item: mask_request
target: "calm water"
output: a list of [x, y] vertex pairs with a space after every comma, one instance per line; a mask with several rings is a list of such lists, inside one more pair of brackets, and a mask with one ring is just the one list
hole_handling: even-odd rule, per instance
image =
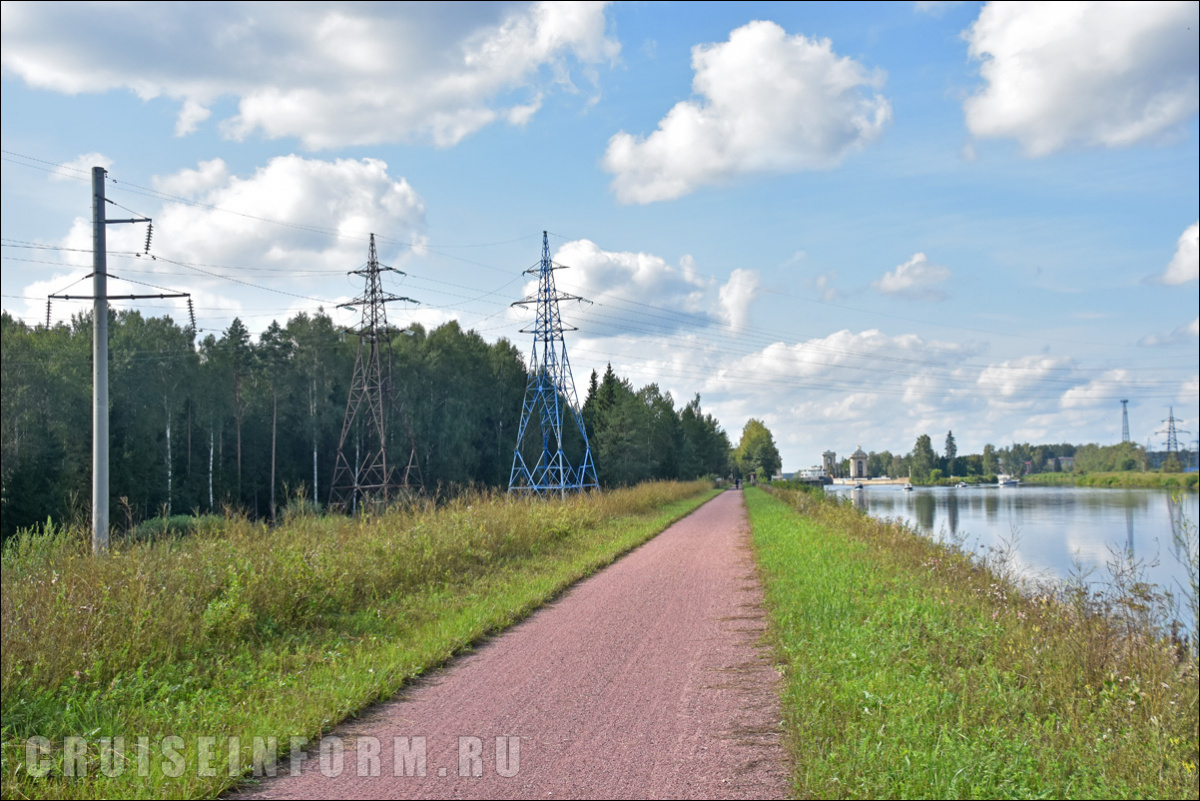
[[1145, 564], [1145, 579], [1177, 593], [1189, 584], [1172, 531], [1183, 522], [1197, 525], [1197, 493], [1185, 493], [1177, 504], [1168, 491], [1027, 486], [1019, 487], [917, 488], [907, 493], [898, 486], [867, 487], [859, 491], [840, 486], [827, 489], [850, 497], [873, 517], [899, 519], [918, 526], [933, 537], [962, 538], [964, 546], [985, 554], [989, 547], [1002, 547], [1006, 538], [1015, 541], [1015, 565], [1026, 576], [1061, 580], [1074, 571], [1076, 561], [1085, 568], [1095, 568], [1092, 581], [1107, 579], [1107, 563], [1131, 550], [1136, 560]]

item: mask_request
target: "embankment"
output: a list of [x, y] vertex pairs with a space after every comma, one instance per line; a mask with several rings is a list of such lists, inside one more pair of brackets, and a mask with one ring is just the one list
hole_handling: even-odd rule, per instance
[[1197, 797], [1199, 683], [1196, 657], [1165, 637], [1149, 617], [1145, 587], [1134, 585], [1104, 601], [1069, 587], [1051, 596], [1022, 595], [1001, 565], [983, 566], [961, 551], [939, 545], [904, 527], [875, 520], [821, 493], [747, 491], [746, 495], [776, 653], [786, 672], [785, 719], [795, 766], [794, 790], [798, 797], [1062, 797]]

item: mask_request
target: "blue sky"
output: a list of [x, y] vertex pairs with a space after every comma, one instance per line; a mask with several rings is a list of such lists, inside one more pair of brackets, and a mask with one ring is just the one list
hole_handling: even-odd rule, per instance
[[[114, 255], [109, 268], [116, 276], [193, 292], [199, 328], [219, 333], [238, 315], [252, 328], [352, 297], [360, 288], [344, 275], [365, 261], [367, 233], [379, 235], [383, 260], [409, 273], [389, 288], [423, 303], [391, 310], [394, 320], [435, 325], [449, 319], [528, 348], [519, 312], [508, 307], [529, 288], [521, 272], [539, 257], [541, 230], [549, 230], [561, 287], [592, 299], [592, 306], [564, 306], [577, 385], [608, 362], [638, 385], [655, 381], [681, 404], [698, 391], [735, 440], [748, 417], [762, 418], [777, 436], [787, 470], [815, 464], [824, 449], [908, 451], [921, 432], [940, 444], [952, 429], [962, 453], [1017, 441], [1113, 442], [1120, 438], [1120, 398], [1130, 398], [1131, 434], [1155, 447], [1170, 405], [1193, 440], [1199, 430], [1197, 220], [1200, 215], [1199, 56], [1196, 3], [1133, 6], [946, 3], [303, 4], [92, 5], [4, 3], [2, 87], [3, 307], [31, 321], [45, 318], [45, 297], [88, 273], [90, 247], [88, 169], [106, 165], [114, 201], [155, 219], [154, 260]], [[110, 228], [113, 252], [139, 251], [143, 230]], [[169, 302], [142, 302], [145, 313], [187, 316]], [[51, 309], [62, 320], [82, 307], [64, 301]]]

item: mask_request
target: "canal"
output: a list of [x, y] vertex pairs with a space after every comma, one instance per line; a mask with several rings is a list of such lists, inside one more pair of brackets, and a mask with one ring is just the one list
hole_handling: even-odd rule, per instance
[[1113, 565], [1123, 561], [1141, 569], [1143, 579], [1182, 598], [1189, 587], [1186, 550], [1180, 547], [1180, 537], [1189, 538], [1195, 554], [1198, 495], [1160, 490], [1022, 486], [1016, 487], [976, 486], [903, 489], [898, 485], [868, 486], [859, 491], [846, 486], [829, 486], [827, 490], [847, 497], [873, 517], [900, 520], [937, 539], [960, 542], [963, 547], [982, 555], [1006, 549], [1017, 572], [1029, 579], [1058, 581], [1081, 572], [1089, 573], [1089, 581], [1100, 586], [1111, 579]]

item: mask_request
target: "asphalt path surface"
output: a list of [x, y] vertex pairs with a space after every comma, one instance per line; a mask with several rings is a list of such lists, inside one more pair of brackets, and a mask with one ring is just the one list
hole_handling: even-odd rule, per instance
[[276, 777], [242, 790], [241, 798], [779, 798], [788, 795], [788, 771], [780, 730], [779, 678], [761, 641], [765, 626], [761, 591], [749, 549], [748, 524], [741, 491], [727, 491], [609, 567], [576, 585], [553, 603], [324, 739], [293, 772], [283, 761]]

